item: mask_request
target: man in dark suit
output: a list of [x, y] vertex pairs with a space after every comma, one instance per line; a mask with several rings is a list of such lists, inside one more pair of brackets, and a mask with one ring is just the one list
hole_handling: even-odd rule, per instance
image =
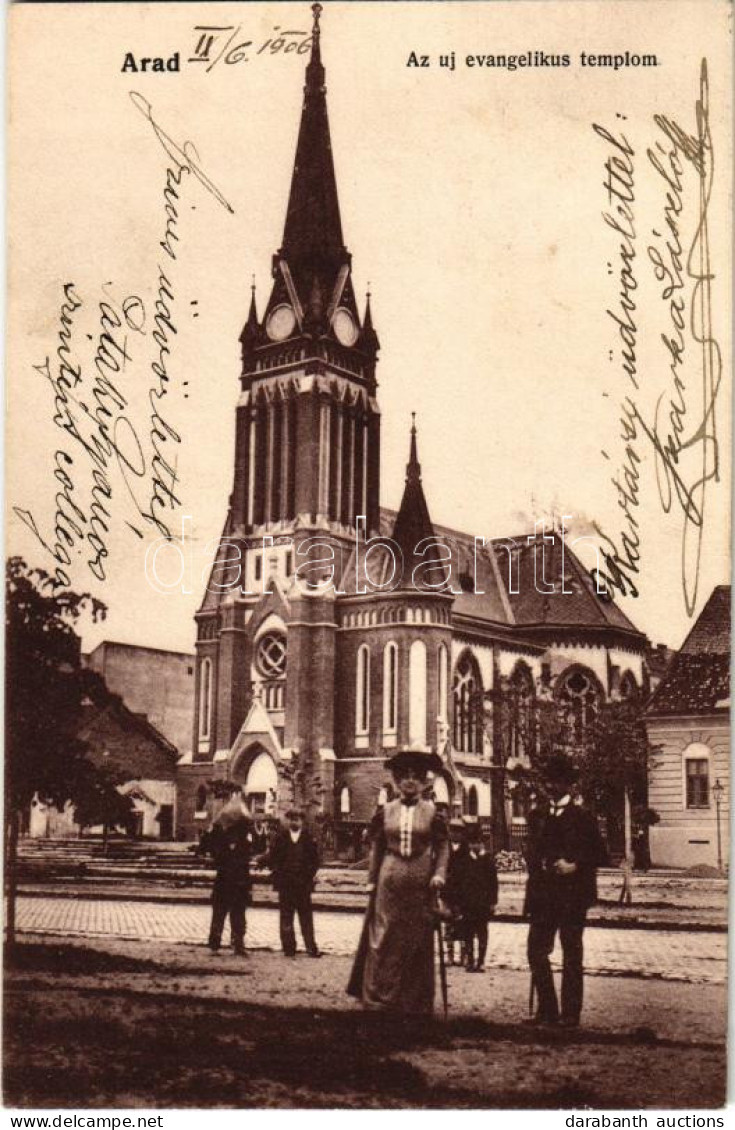
[[314, 958], [321, 956], [315, 940], [311, 897], [319, 862], [318, 848], [304, 824], [303, 812], [293, 807], [286, 814], [287, 825], [280, 830], [268, 854], [267, 864], [272, 871], [272, 881], [279, 898], [280, 936], [284, 955], [293, 959], [296, 954], [296, 940], [293, 917], [297, 914], [307, 955]]
[[216, 876], [212, 894], [212, 917], [208, 944], [214, 954], [220, 949], [225, 920], [229, 913], [232, 944], [236, 954], [244, 955], [245, 916], [246, 908], [250, 901], [251, 885], [250, 871], [251, 845], [251, 821], [244, 806], [240, 789], [235, 789], [210, 830], [203, 838], [201, 847], [211, 854], [216, 868]]
[[[554, 1024], [560, 1021], [563, 1026], [573, 1028], [579, 1025], [583, 996], [583, 934], [587, 911], [597, 898], [596, 869], [604, 860], [603, 846], [595, 817], [572, 799], [572, 788], [577, 775], [572, 764], [564, 755], [554, 755], [546, 765], [544, 775], [549, 804], [535, 809], [529, 822], [528, 877], [525, 908], [530, 920], [528, 940], [528, 958], [538, 1002], [534, 1024]], [[549, 958], [559, 931], [563, 960], [560, 1014]]]

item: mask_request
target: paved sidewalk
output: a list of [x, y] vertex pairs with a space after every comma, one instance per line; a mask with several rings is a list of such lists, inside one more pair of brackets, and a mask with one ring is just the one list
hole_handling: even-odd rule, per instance
[[[203, 944], [209, 931], [210, 907], [156, 902], [52, 898], [21, 896], [18, 901], [17, 926], [19, 932], [75, 937], [103, 937]], [[660, 930], [588, 930], [585, 935], [585, 968], [589, 974], [627, 976], [707, 984], [726, 984], [727, 967], [727, 935], [705, 931], [690, 934]], [[523, 923], [491, 922], [491, 938], [487, 964], [491, 967], [514, 970], [527, 969], [525, 949], [527, 929]], [[316, 915], [317, 940], [325, 952], [343, 956], [355, 953], [362, 921], [358, 914], [321, 912]], [[251, 908], [248, 912], [247, 946], [258, 949], [278, 949], [278, 918], [275, 909]]]

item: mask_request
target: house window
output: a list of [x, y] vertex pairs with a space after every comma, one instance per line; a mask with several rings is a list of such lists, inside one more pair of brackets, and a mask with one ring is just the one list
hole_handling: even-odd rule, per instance
[[383, 732], [392, 735], [396, 733], [397, 727], [398, 658], [398, 652], [397, 645], [393, 642], [389, 642], [385, 647], [383, 655]]
[[358, 649], [357, 656], [356, 687], [356, 734], [365, 736], [369, 731], [369, 706], [370, 690], [369, 647], [364, 644]]
[[691, 809], [704, 808], [709, 808], [709, 758], [702, 758], [686, 757], [686, 806]]
[[461, 752], [474, 753], [483, 753], [483, 689], [478, 666], [473, 656], [467, 651], [461, 656], [455, 671], [453, 691], [454, 705], [454, 748]]
[[206, 739], [210, 737], [211, 714], [211, 688], [212, 662], [208, 657], [202, 661], [200, 672], [199, 732], [200, 739]]

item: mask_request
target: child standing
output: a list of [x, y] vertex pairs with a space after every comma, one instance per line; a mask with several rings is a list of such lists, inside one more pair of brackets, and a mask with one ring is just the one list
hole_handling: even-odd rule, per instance
[[484, 972], [488, 941], [488, 923], [496, 909], [498, 897], [498, 877], [493, 855], [484, 847], [480, 826], [476, 826], [467, 830], [465, 843], [460, 846], [452, 859], [448, 899], [463, 923], [465, 948], [465, 968], [467, 972]]

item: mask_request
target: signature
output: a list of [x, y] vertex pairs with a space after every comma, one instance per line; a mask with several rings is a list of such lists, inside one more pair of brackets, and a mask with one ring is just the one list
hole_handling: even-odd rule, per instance
[[[15, 505], [13, 511], [55, 562], [54, 587], [63, 588], [70, 586], [69, 569], [84, 552], [87, 567], [96, 580], [105, 581], [114, 496], [119, 489], [113, 473], [117, 471], [133, 513], [124, 523], [141, 540], [147, 527], [170, 539], [169, 513], [182, 505], [177, 493], [179, 477], [176, 452], [183, 439], [165, 412], [166, 399], [176, 387], [176, 370], [173, 364], [174, 338], [178, 335], [176, 269], [180, 257], [180, 200], [185, 186], [196, 181], [230, 214], [234, 209], [203, 169], [196, 146], [190, 140], [178, 144], [156, 120], [150, 101], [131, 91], [130, 100], [147, 121], [168, 158], [162, 195], [162, 230], [158, 248], [152, 310], [147, 310], [143, 298], [132, 293], [122, 300], [115, 299], [108, 283], [103, 286], [105, 298], [97, 303], [85, 302], [74, 282], [65, 283], [59, 312], [56, 351], [33, 369], [50, 384], [53, 398], [53, 423], [65, 437], [53, 456], [54, 515], [51, 534], [42, 532], [32, 511]], [[147, 434], [135, 424], [133, 399], [137, 386], [128, 384], [132, 365], [145, 366], [150, 376], [146, 394]], [[87, 340], [94, 342], [92, 359], [82, 357]]]
[[[617, 543], [598, 526], [594, 527], [606, 546], [602, 553], [605, 569], [592, 571], [599, 588], [638, 596], [634, 577], [640, 570], [640, 525], [636, 511], [640, 501], [640, 441], [653, 448], [658, 499], [664, 514], [681, 514], [681, 576], [683, 596], [688, 616], [693, 614], [697, 601], [703, 543], [708, 483], [719, 480], [719, 448], [716, 425], [716, 403], [722, 376], [721, 349], [712, 331], [712, 283], [714, 279], [709, 242], [709, 211], [715, 165], [709, 114], [709, 89], [707, 61], [701, 60], [699, 95], [695, 105], [695, 129], [691, 134], [664, 114], [653, 117], [659, 135], [646, 155], [665, 196], [661, 222], [651, 231], [655, 240], [646, 249], [664, 307], [666, 327], [659, 337], [668, 374], [666, 387], [656, 399], [652, 420], [644, 416], [635, 397], [628, 393], [621, 402], [620, 435], [624, 445], [621, 467], [612, 479], [626, 523]], [[697, 177], [698, 205], [695, 233], [687, 250], [681, 241], [685, 180], [693, 173]], [[627, 350], [623, 367], [635, 388], [639, 388], [630, 366], [632, 341], [629, 328], [616, 318]], [[687, 394], [693, 368], [697, 371], [700, 393], [695, 409]], [[622, 265], [621, 278], [631, 263], [629, 254]]]

